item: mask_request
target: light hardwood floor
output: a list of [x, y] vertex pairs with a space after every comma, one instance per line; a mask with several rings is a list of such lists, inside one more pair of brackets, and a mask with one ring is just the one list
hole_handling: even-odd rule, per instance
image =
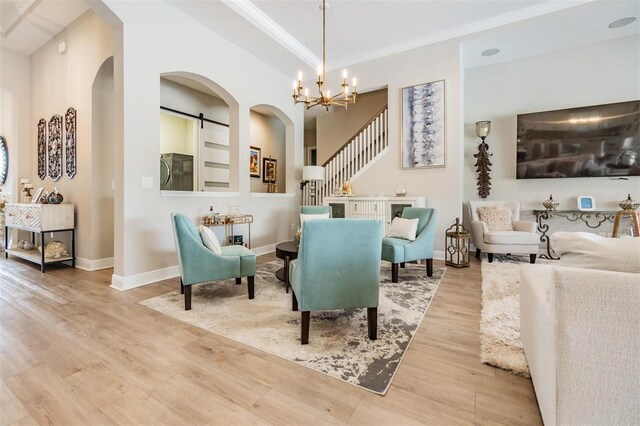
[[[141, 300], [178, 288], [179, 280], [173, 279], [121, 293], [108, 287], [112, 270], [93, 272], [53, 265], [42, 275], [34, 264], [2, 257], [0, 261], [0, 425], [55, 424], [59, 425], [158, 424], [385, 424], [394, 425], [427, 424], [447, 425], [470, 424], [542, 424], [531, 381], [479, 363], [480, 265], [475, 260], [470, 268], [449, 268], [389, 390], [383, 397], [181, 322], [137, 304]], [[259, 257], [259, 263], [276, 259], [273, 254]], [[444, 262], [436, 261], [433, 267], [442, 267]]]

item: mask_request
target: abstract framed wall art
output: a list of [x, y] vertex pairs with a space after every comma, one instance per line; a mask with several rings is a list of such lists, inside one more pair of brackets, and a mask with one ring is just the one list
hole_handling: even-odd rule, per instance
[[402, 88], [402, 113], [401, 160], [403, 169], [446, 167], [445, 110], [445, 80], [441, 80], [433, 82]]
[[39, 179], [44, 180], [47, 175], [47, 152], [46, 129], [46, 120], [43, 118], [38, 121], [37, 130], [37, 171]]
[[48, 143], [47, 147], [48, 169], [48, 175], [51, 180], [56, 181], [62, 176], [62, 116], [56, 114], [51, 117], [48, 126]]
[[249, 165], [250, 173], [250, 177], [260, 178], [261, 174], [260, 172], [261, 154], [261, 149], [254, 146], [250, 146], [250, 161]]
[[70, 106], [65, 115], [65, 172], [67, 177], [72, 178], [76, 175], [77, 170], [76, 159], [77, 158], [76, 151], [76, 110]]

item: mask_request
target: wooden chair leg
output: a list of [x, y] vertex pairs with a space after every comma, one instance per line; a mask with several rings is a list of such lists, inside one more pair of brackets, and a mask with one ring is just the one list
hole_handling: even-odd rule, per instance
[[405, 267], [405, 262], [401, 262], [403, 263], [400, 263], [400, 267], [404, 269]]
[[293, 293], [293, 289], [291, 293], [292, 297], [292, 311], [298, 311], [298, 302], [294, 292]]
[[310, 321], [310, 311], [305, 311], [301, 312], [301, 344], [303, 345], [308, 344], [309, 335]]
[[530, 254], [530, 262], [531, 264], [535, 264], [536, 258], [536, 254]]
[[481, 249], [477, 248], [476, 247], [475, 256], [476, 258], [480, 258], [481, 253]]
[[254, 299], [254, 276], [249, 276], [247, 277], [248, 289], [248, 298], [250, 299]]
[[191, 285], [187, 285], [189, 286], [184, 286], [184, 291], [185, 307], [185, 311], [191, 310]]
[[398, 283], [398, 266], [400, 266], [396, 263], [392, 263], [392, 282], [394, 283]]
[[235, 283], [236, 285], [240, 285], [241, 283], [241, 277], [236, 277], [235, 279]]
[[427, 275], [428, 277], [432, 277], [433, 275], [433, 260], [432, 258], [430, 259], [426, 259], [426, 265]]
[[377, 340], [377, 307], [368, 307], [367, 310], [368, 332], [368, 336], [370, 340]]
[[184, 286], [182, 278], [180, 278], [180, 290], [181, 294], [184, 294]]
[[489, 253], [487, 254], [488, 258], [488, 262], [491, 263], [493, 262], [493, 253]]

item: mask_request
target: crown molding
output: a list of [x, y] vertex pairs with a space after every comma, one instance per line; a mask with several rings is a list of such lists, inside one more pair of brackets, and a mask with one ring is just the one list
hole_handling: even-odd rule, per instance
[[223, 0], [224, 4], [240, 15], [283, 47], [314, 69], [321, 63], [321, 59], [315, 55], [301, 43], [274, 21], [257, 7], [250, 0]]
[[[331, 71], [364, 62], [400, 53], [428, 45], [462, 37], [494, 28], [518, 22], [589, 3], [596, 0], [558, 0], [547, 2], [524, 9], [508, 13], [467, 25], [458, 27], [426, 37], [413, 40], [351, 57], [347, 60], [328, 63], [327, 70]], [[301, 43], [258, 8], [249, 0], [222, 0], [226, 5], [297, 57], [314, 69], [322, 61]]]
[[352, 57], [347, 61], [340, 61], [327, 64], [327, 69], [331, 71], [342, 68], [388, 56], [448, 40], [460, 38], [476, 33], [511, 24], [567, 9], [589, 3], [596, 0], [563, 0], [559, 1], [552, 1], [535, 6], [501, 15], [471, 24], [455, 28], [426, 37], [413, 40], [384, 48]]

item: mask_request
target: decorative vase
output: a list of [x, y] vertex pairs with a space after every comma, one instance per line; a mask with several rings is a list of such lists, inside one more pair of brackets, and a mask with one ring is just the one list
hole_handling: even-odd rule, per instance
[[64, 198], [63, 197], [58, 191], [56, 186], [53, 192], [48, 195], [47, 200], [50, 204], [61, 204]]
[[640, 202], [631, 199], [630, 195], [629, 193], [627, 199], [624, 200], [619, 203], [619, 207], [620, 206], [622, 210], [637, 210], [640, 206]]
[[42, 204], [48, 204], [48, 196], [51, 194], [47, 191], [44, 191], [40, 198], [39, 202]]
[[406, 196], [407, 192], [406, 188], [404, 183], [401, 183], [397, 185], [395, 189], [395, 193], [397, 197], [402, 197]]
[[559, 205], [559, 202], [553, 200], [553, 198], [551, 194], [550, 195], [549, 199], [545, 201], [542, 203], [546, 210], [553, 210], [555, 211]]

